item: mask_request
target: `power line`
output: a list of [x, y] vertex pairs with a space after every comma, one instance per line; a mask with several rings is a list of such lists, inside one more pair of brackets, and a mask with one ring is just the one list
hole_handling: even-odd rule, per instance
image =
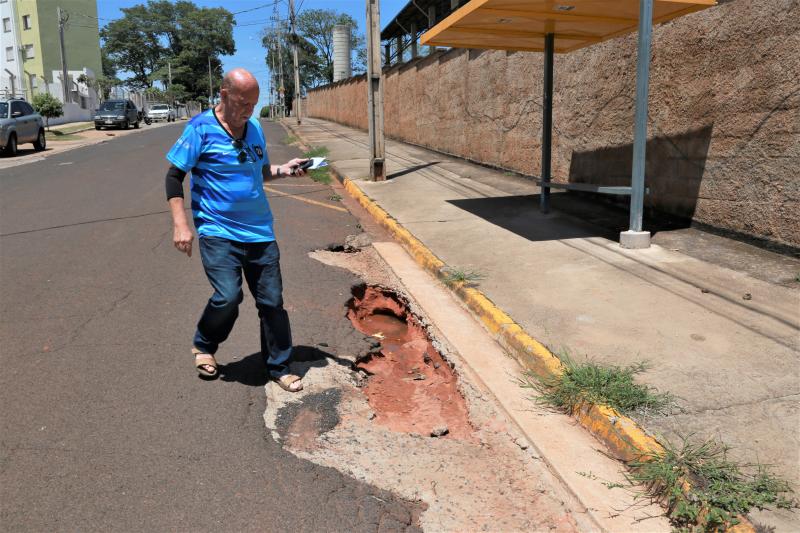
[[252, 8], [247, 9], [232, 13], [233, 16], [243, 13], [250, 12], [269, 7], [273, 7], [273, 4], [277, 4], [277, 0], [275, 0], [273, 3], [265, 4]]
[[98, 17], [79, 12], [74, 11], [70, 11], [69, 13], [75, 15], [80, 16], [91, 19], [98, 20], [110, 21], [119, 20], [117, 19], [111, 19]]

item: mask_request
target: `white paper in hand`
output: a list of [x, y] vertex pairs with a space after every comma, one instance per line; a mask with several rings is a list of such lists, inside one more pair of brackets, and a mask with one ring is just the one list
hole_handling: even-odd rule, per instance
[[307, 169], [312, 170], [323, 167], [328, 166], [328, 164], [325, 157], [314, 157], [310, 159], [313, 161], [312, 165]]

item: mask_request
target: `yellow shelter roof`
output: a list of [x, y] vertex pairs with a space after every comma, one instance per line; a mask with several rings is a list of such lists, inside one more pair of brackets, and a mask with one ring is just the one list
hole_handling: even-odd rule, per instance
[[[622, 35], [636, 31], [638, 27], [639, 0], [472, 0], [421, 36], [421, 44], [462, 48], [492, 49], [522, 51], [543, 51], [545, 34], [554, 33], [554, 52], [565, 53]], [[653, 0], [653, 23], [657, 24], [716, 5], [716, 0]]]

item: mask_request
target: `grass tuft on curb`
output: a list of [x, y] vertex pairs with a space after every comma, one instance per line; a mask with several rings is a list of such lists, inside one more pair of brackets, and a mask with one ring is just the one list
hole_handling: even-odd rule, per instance
[[664, 453], [646, 455], [640, 460], [628, 464], [631, 471], [628, 475], [629, 482], [645, 486], [650, 497], [666, 506], [668, 516], [675, 530], [682, 533], [723, 530], [738, 523], [737, 515], [745, 515], [752, 510], [773, 507], [789, 509], [797, 506], [788, 483], [773, 474], [764, 464], [741, 464], [728, 459], [729, 446], [710, 440], [699, 443], [692, 442], [691, 437], [683, 437], [677, 445], [668, 442], [664, 446]]
[[285, 137], [283, 141], [284, 144], [289, 145], [297, 143], [299, 139], [298, 138], [297, 136], [293, 135], [290, 134]]
[[634, 376], [646, 370], [646, 364], [640, 363], [624, 367], [612, 365], [602, 365], [592, 361], [577, 363], [567, 355], [560, 355], [564, 368], [563, 374], [557, 376], [542, 377], [530, 372], [525, 373], [520, 386], [536, 390], [539, 394], [534, 400], [571, 414], [583, 403], [607, 405], [626, 415], [631, 414], [651, 415], [656, 414], [668, 414], [675, 405], [675, 399], [670, 393], [658, 391], [652, 387], [635, 382]]
[[[327, 167], [323, 167], [317, 169], [309, 170], [307, 174], [310, 178], [317, 182], [324, 184], [331, 184], [331, 177]], [[330, 153], [326, 146], [317, 146], [308, 151], [303, 154], [303, 157], [307, 158], [318, 157], [325, 157]]]
[[450, 287], [454, 287], [459, 285], [463, 285], [471, 287], [477, 286], [479, 281], [483, 280], [486, 276], [480, 271], [465, 269], [457, 267], [447, 267], [442, 270], [443, 280], [446, 285]]

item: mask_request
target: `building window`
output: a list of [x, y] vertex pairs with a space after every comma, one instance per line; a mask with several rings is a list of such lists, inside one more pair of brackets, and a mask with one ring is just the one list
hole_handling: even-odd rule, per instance
[[25, 44], [27, 45], [23, 45], [24, 55], [24, 59], [33, 59], [34, 57], [34, 45], [32, 44]]
[[9, 18], [3, 18], [2, 23], [4, 33], [5, 32], [11, 32], [11, 19]]
[[31, 29], [30, 19], [30, 15], [23, 15], [22, 19], [23, 25], [23, 30], [27, 30]]
[[6, 61], [9, 62], [13, 62], [14, 60], [14, 48], [12, 47], [6, 47], [5, 51], [6, 53]]

